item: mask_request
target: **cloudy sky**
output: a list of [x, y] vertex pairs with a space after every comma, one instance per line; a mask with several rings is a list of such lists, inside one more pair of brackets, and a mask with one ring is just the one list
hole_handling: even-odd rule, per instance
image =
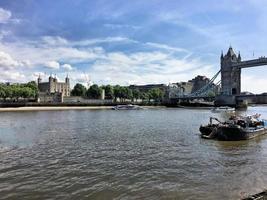
[[[230, 44], [236, 52], [240, 51], [243, 60], [252, 59], [261, 56], [267, 56], [267, 1], [259, 0], [201, 0], [112, 0], [37, 0], [0, 0], [0, 82], [24, 82], [36, 79], [39, 73], [45, 81], [48, 75], [55, 74], [62, 81], [68, 72], [72, 83], [80, 82], [85, 84], [90, 79], [93, 83], [102, 84], [116, 84], [127, 85], [131, 84], [164, 83], [186, 81], [193, 78], [197, 75], [205, 75], [210, 78], [218, 71], [220, 66], [219, 61], [221, 50], [226, 52]], [[267, 92], [267, 83], [266, 78], [267, 66], [243, 69], [242, 74], [242, 91]]]

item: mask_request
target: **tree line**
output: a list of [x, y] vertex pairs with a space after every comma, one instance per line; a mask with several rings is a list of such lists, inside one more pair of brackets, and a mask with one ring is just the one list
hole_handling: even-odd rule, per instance
[[[81, 84], [77, 83], [71, 92], [71, 96], [81, 96], [87, 98], [95, 99], [99, 99], [101, 96], [102, 89], [106, 90], [105, 91], [105, 99], [112, 99], [116, 101], [125, 102], [126, 100], [130, 100], [133, 102], [139, 99], [143, 101], [149, 101], [153, 100], [158, 102], [162, 100], [164, 96], [164, 92], [158, 88], [154, 88], [145, 92], [137, 89], [131, 89], [126, 86], [114, 85], [116, 86], [109, 85], [99, 86], [96, 84], [92, 85], [89, 89], [85, 89], [87, 88]], [[25, 99], [34, 98], [36, 99], [38, 96], [38, 88], [36, 82], [32, 81], [25, 84], [0, 84], [0, 98], [5, 100], [9, 99], [17, 101], [21, 98]]]
[[145, 92], [137, 89], [130, 89], [130, 88], [126, 86], [114, 85], [116, 86], [109, 85], [99, 86], [96, 84], [92, 85], [89, 89], [85, 89], [87, 88], [81, 84], [77, 83], [74, 87], [70, 94], [73, 96], [81, 96], [83, 97], [95, 99], [99, 99], [103, 88], [105, 91], [105, 99], [113, 99], [116, 101], [120, 100], [119, 101], [123, 102], [127, 100], [131, 100], [132, 102], [137, 101], [139, 98], [143, 101], [149, 101], [153, 100], [158, 102], [162, 100], [164, 96], [164, 92], [159, 88], [154, 88], [149, 90]]
[[9, 84], [11, 85], [5, 84], [0, 84], [0, 98], [5, 100], [10, 99], [19, 101], [17, 100], [20, 98], [37, 98], [38, 93], [38, 89], [37, 84], [33, 81], [30, 82], [25, 84]]

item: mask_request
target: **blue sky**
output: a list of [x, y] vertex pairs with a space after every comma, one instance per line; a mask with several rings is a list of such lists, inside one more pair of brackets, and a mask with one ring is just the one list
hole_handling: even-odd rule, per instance
[[[164, 83], [186, 81], [193, 78], [197, 75], [205, 75], [211, 78], [219, 69], [220, 65], [219, 61], [221, 50], [226, 52], [230, 43], [236, 52], [240, 51], [243, 60], [251, 59], [267, 55], [267, 2], [260, 0], [223, 0], [219, 1], [213, 0], [137, 0], [133, 1], [117, 0], [99, 0], [95, 1], [87, 0], [59, 0], [55, 1], [49, 0], [0, 0], [0, 81], [23, 82], [33, 80], [40, 74], [45, 81], [50, 74], [56, 74], [62, 81], [68, 72], [72, 83], [80, 82], [86, 84], [88, 79], [97, 84], [116, 84], [127, 85], [131, 84]], [[267, 91], [267, 82], [265, 78], [267, 66], [242, 70], [242, 90], [258, 93]]]

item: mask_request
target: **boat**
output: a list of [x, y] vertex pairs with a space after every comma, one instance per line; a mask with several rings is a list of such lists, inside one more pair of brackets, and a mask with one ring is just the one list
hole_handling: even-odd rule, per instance
[[139, 110], [143, 108], [137, 105], [128, 104], [126, 105], [118, 105], [111, 108], [114, 110]]
[[[230, 117], [227, 121], [223, 122], [214, 117], [210, 117], [210, 122], [209, 124], [204, 126], [200, 126], [199, 130], [201, 133], [201, 137], [207, 139], [214, 139], [228, 141], [232, 141], [245, 140], [253, 138], [257, 136], [262, 135], [267, 133], [267, 121], [265, 120], [260, 119], [260, 114], [254, 114], [256, 115], [246, 116], [236, 116], [234, 115]], [[213, 121], [217, 121], [214, 124]]]
[[267, 199], [267, 190], [264, 191], [253, 195], [251, 195], [247, 197], [242, 199], [243, 200], [262, 200]]
[[235, 108], [230, 107], [226, 106], [222, 106], [220, 107], [215, 107], [210, 111], [215, 112], [234, 112], [235, 110]]

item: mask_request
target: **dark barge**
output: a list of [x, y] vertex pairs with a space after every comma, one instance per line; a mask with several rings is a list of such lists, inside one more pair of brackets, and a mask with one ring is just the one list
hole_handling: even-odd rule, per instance
[[[247, 140], [253, 138], [257, 136], [262, 135], [267, 133], [267, 128], [266, 123], [264, 120], [260, 120], [259, 118], [260, 114], [244, 117], [240, 117], [232, 116], [228, 121], [222, 122], [216, 118], [210, 118], [210, 123], [207, 125], [203, 126], [201, 125], [199, 129], [201, 133], [201, 137], [207, 139], [215, 139], [219, 140], [230, 141]], [[213, 123], [213, 120], [217, 121], [217, 123]]]
[[253, 195], [251, 195], [249, 197], [241, 199], [244, 200], [267, 200], [267, 190]]

